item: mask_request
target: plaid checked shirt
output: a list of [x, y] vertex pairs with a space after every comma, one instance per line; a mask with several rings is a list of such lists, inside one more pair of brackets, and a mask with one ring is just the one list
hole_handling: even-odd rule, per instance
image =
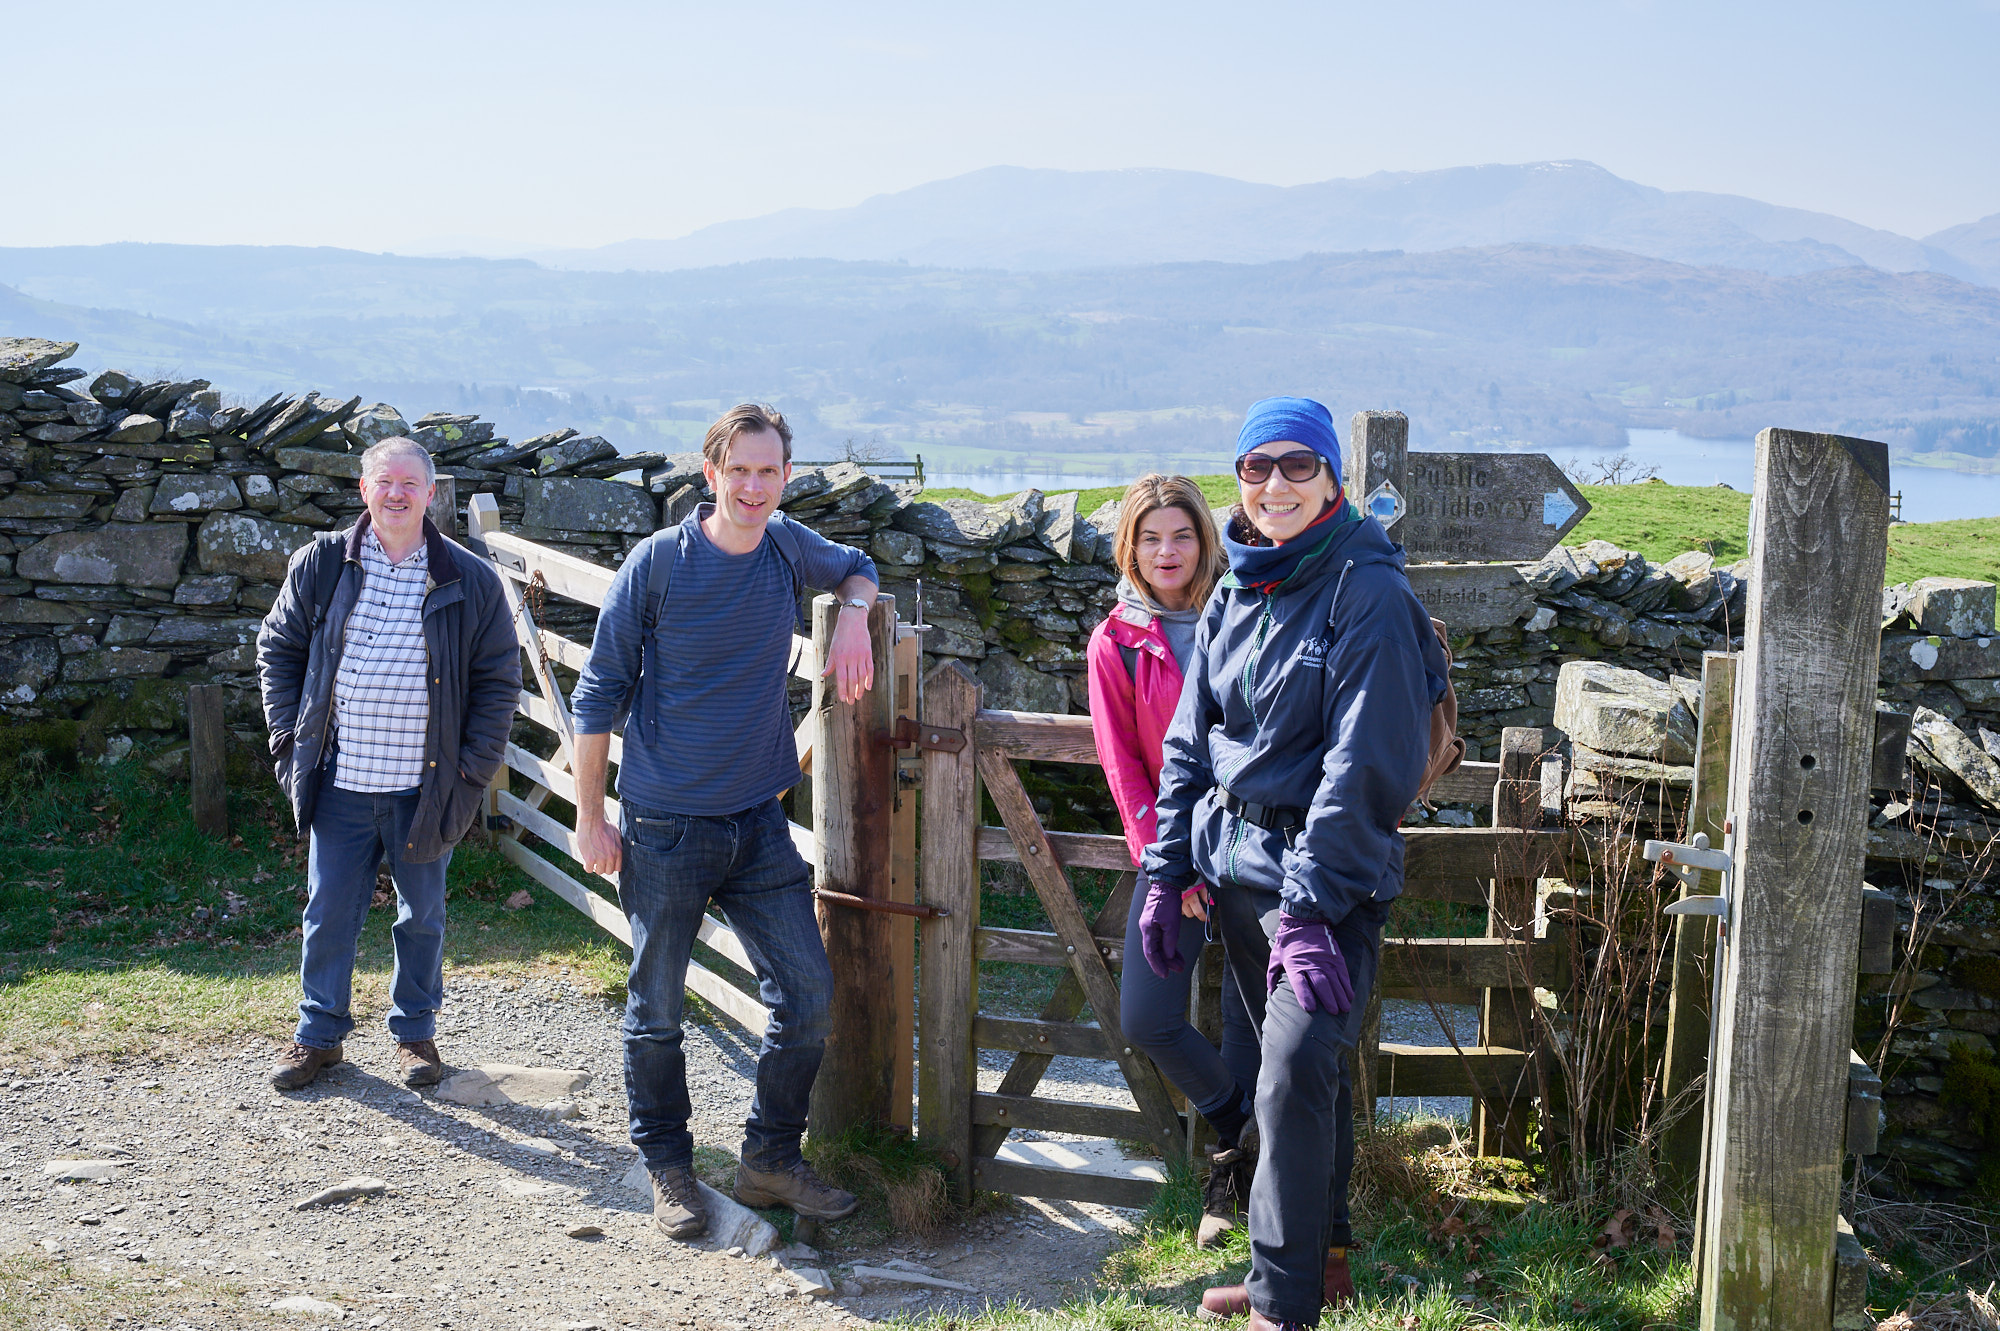
[[342, 789], [359, 792], [387, 792], [415, 788], [421, 783], [428, 723], [427, 652], [421, 623], [428, 582], [428, 549], [423, 543], [399, 565], [390, 563], [372, 528], [360, 543], [364, 580], [357, 603], [345, 626], [343, 655], [332, 693], [338, 746], [335, 785]]

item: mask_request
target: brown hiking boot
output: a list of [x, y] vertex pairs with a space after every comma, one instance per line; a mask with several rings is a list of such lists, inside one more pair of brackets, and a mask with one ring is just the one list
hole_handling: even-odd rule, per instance
[[277, 1090], [288, 1091], [301, 1089], [313, 1082], [323, 1069], [343, 1062], [343, 1046], [337, 1045], [329, 1049], [320, 1049], [295, 1042], [279, 1055], [270, 1072], [271, 1085]]
[[1323, 1279], [1325, 1304], [1329, 1309], [1340, 1311], [1352, 1307], [1357, 1300], [1357, 1292], [1352, 1278], [1346, 1247], [1336, 1247], [1329, 1250], [1325, 1262]]
[[427, 1040], [398, 1042], [397, 1049], [399, 1078], [405, 1086], [414, 1088], [435, 1085], [443, 1076], [443, 1065], [435, 1041]]
[[1207, 1249], [1219, 1246], [1236, 1227], [1236, 1217], [1246, 1209], [1256, 1163], [1255, 1156], [1246, 1148], [1240, 1146], [1210, 1153], [1210, 1169], [1204, 1193], [1203, 1214], [1198, 1231], [1198, 1247]]
[[[1323, 1269], [1323, 1297], [1326, 1308], [1338, 1311], [1352, 1307], [1357, 1297], [1351, 1274], [1346, 1247], [1329, 1249]], [[1245, 1285], [1230, 1285], [1204, 1290], [1198, 1315], [1202, 1320], [1221, 1321], [1252, 1313]]]
[[688, 1240], [704, 1234], [710, 1226], [707, 1205], [691, 1167], [681, 1166], [650, 1173], [654, 1201], [653, 1226], [663, 1234], [676, 1240]]
[[800, 1216], [823, 1221], [837, 1221], [850, 1215], [858, 1208], [858, 1199], [852, 1194], [833, 1187], [820, 1179], [807, 1163], [802, 1160], [782, 1172], [763, 1172], [740, 1163], [733, 1188], [737, 1200], [750, 1207], [786, 1206]]

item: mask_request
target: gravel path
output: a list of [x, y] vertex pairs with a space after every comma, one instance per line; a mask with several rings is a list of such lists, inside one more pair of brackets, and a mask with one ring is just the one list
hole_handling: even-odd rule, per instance
[[[438, 1041], [451, 1067], [502, 1063], [585, 1069], [593, 1077], [569, 1123], [527, 1107], [469, 1108], [410, 1093], [393, 1081], [393, 1047], [375, 1023], [348, 1041], [349, 1060], [298, 1095], [278, 1096], [264, 1081], [273, 1051], [267, 1044], [192, 1052], [177, 1065], [80, 1063], [0, 1069], [0, 1250], [51, 1263], [46, 1279], [60, 1284], [62, 1263], [126, 1281], [109, 1315], [70, 1326], [259, 1327], [295, 1315], [265, 1310], [283, 1298], [317, 1298], [354, 1326], [401, 1328], [845, 1326], [864, 1319], [1017, 1299], [1043, 1307], [1058, 1302], [1095, 1269], [1132, 1217], [1108, 1208], [1025, 1200], [923, 1240], [844, 1248], [836, 1227], [813, 1263], [831, 1272], [841, 1297], [816, 1303], [768, 1260], [743, 1258], [671, 1242], [649, 1230], [650, 1201], [620, 1184], [635, 1158], [625, 1138], [616, 1011], [559, 979], [496, 982], [454, 979]], [[748, 1103], [754, 1046], [734, 1027], [687, 1027], [697, 1143], [734, 1154]], [[295, 1201], [354, 1175], [385, 1181], [383, 1195], [300, 1211]], [[109, 1181], [55, 1184], [42, 1176], [48, 1160], [112, 1159]], [[967, 1287], [957, 1290], [853, 1276], [853, 1266], [890, 1267]], [[586, 1225], [601, 1235], [569, 1237]]]

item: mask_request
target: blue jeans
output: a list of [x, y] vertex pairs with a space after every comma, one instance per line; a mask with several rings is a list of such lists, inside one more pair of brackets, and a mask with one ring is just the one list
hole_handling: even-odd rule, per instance
[[762, 1039], [741, 1161], [755, 1170], [782, 1171], [799, 1162], [810, 1098], [831, 1024], [832, 976], [813, 906], [810, 868], [794, 847], [786, 818], [776, 798], [737, 814], [707, 818], [622, 804], [623, 859], [618, 896], [632, 930], [633, 948], [622, 1040], [632, 1139], [650, 1171], [692, 1165], [693, 1145], [681, 1022], [686, 968], [709, 902], [719, 906], [754, 965], [769, 1018]]
[[324, 780], [309, 829], [308, 900], [302, 923], [301, 1003], [296, 1042], [323, 1050], [340, 1044], [356, 1025], [350, 1013], [353, 968], [358, 939], [366, 919], [381, 864], [389, 862], [398, 899], [398, 915], [392, 930], [394, 961], [388, 1028], [398, 1042], [432, 1040], [444, 990], [442, 969], [446, 908], [446, 876], [452, 853], [425, 863], [406, 863], [400, 858], [419, 799], [418, 789], [366, 794], [342, 789]]

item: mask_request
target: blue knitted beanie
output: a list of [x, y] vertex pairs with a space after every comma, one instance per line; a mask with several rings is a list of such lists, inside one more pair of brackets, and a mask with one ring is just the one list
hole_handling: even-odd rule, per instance
[[1327, 460], [1337, 492], [1342, 483], [1340, 445], [1328, 409], [1316, 400], [1298, 397], [1270, 397], [1255, 403], [1249, 410], [1237, 440], [1236, 453], [1238, 457], [1264, 444], [1279, 441], [1291, 441], [1318, 453]]

